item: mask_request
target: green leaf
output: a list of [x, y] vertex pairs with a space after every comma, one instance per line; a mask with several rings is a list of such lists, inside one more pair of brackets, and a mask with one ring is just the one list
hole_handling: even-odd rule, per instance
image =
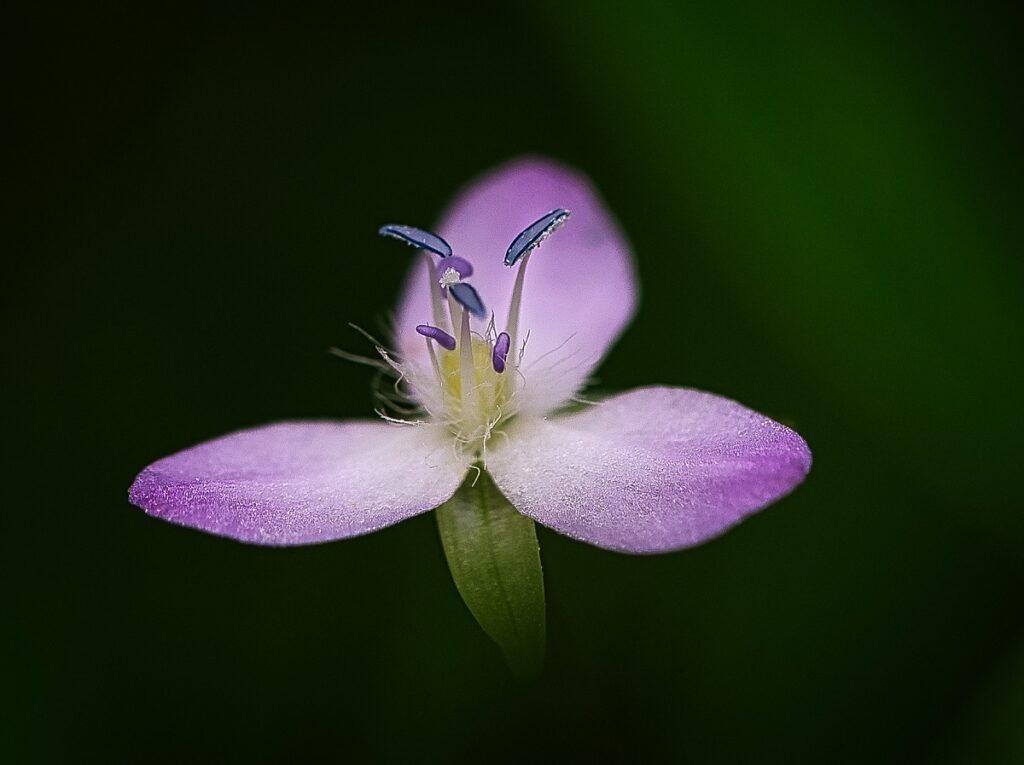
[[529, 676], [539, 672], [543, 658], [545, 643], [545, 605], [543, 576], [534, 522], [517, 512], [497, 488], [488, 474], [481, 470], [478, 476], [473, 470], [453, 497], [436, 511], [439, 532], [450, 570], [460, 595], [482, 628], [502, 649], [510, 667], [517, 674]]

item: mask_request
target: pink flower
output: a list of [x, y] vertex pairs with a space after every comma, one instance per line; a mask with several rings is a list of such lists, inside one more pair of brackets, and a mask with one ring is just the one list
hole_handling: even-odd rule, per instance
[[286, 545], [326, 542], [372, 532], [444, 504], [474, 469], [484, 470], [520, 514], [570, 537], [608, 549], [631, 553], [660, 553], [694, 545], [717, 535], [792, 490], [809, 471], [812, 455], [796, 432], [731, 400], [691, 389], [659, 386], [634, 389], [572, 413], [562, 414], [633, 316], [639, 297], [628, 244], [588, 181], [573, 171], [544, 160], [525, 158], [493, 171], [461, 193], [438, 226], [439, 236], [405, 226], [384, 227], [381, 232], [415, 244], [425, 251], [412, 267], [397, 314], [393, 351], [381, 355], [401, 381], [397, 389], [417, 413], [398, 421], [307, 421], [270, 424], [208, 441], [153, 463], [136, 477], [129, 499], [152, 516], [253, 544]]

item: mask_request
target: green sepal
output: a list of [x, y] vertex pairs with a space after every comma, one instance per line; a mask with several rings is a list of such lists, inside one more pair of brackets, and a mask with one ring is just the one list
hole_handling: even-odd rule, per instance
[[534, 522], [517, 512], [497, 488], [488, 474], [482, 470], [471, 470], [466, 480], [451, 499], [437, 509], [436, 515], [439, 532], [448, 564], [458, 591], [481, 627], [501, 648], [512, 671], [523, 676], [537, 675], [543, 661], [546, 625], [543, 574]]

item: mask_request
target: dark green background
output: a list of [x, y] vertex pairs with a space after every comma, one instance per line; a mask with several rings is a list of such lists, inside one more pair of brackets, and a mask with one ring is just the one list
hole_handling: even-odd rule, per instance
[[[184, 4], [43, 10], [4, 22], [8, 151], [4, 181], [4, 415], [5, 667], [2, 745], [10, 761], [396, 760], [401, 761], [671, 760], [701, 762], [1024, 762], [1024, 518], [1021, 510], [1022, 270], [1019, 42], [1015, 23], [977, 5], [715, 4], [700, 8], [578, 2], [427, 6], [378, 2], [352, 12], [303, 5], [272, 11]], [[132, 476], [155, 458], [238, 427], [300, 416], [369, 416], [369, 374], [326, 354], [327, 347], [365, 348], [347, 321], [376, 330], [394, 303], [408, 257], [373, 233], [386, 220], [430, 225], [459, 184], [521, 152], [544, 152], [591, 174], [634, 243], [644, 293], [637, 318], [600, 371], [604, 390], [664, 382], [724, 393], [799, 428], [816, 454], [812, 475], [796, 493], [724, 537], [694, 550], [650, 559], [612, 555], [541, 530], [550, 618], [548, 670], [536, 685], [517, 685], [457, 597], [429, 514], [365, 538], [305, 549], [252, 548], [160, 523], [126, 503]]]

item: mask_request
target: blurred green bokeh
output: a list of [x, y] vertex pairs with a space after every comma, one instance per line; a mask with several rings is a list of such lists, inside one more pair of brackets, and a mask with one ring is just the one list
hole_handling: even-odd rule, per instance
[[[1020, 484], [1022, 303], [1019, 42], [1012, 21], [977, 5], [712, 4], [532, 3], [497, 7], [376, 3], [355, 13], [304, 3], [285, 10], [174, 5], [38, 12], [8, 24], [14, 140], [3, 205], [8, 236], [4, 304], [8, 662], [0, 757], [6, 761], [204, 761], [208, 760], [489, 761], [1024, 762], [1024, 513]], [[307, 549], [269, 550], [238, 545], [153, 521], [125, 501], [132, 476], [154, 458], [231, 429], [281, 418], [370, 415], [369, 375], [326, 354], [331, 345], [364, 350], [349, 320], [375, 331], [385, 324], [406, 264], [374, 231], [389, 219], [429, 226], [460, 183], [520, 152], [544, 152], [592, 175], [634, 243], [644, 293], [638, 318], [600, 371], [604, 390], [657, 382], [698, 387], [730, 396], [799, 428], [816, 454], [810, 480], [793, 495], [712, 544], [657, 558], [618, 557], [539, 530], [549, 604], [548, 668], [536, 684], [518, 684], [458, 599], [429, 515], [362, 539]]]

